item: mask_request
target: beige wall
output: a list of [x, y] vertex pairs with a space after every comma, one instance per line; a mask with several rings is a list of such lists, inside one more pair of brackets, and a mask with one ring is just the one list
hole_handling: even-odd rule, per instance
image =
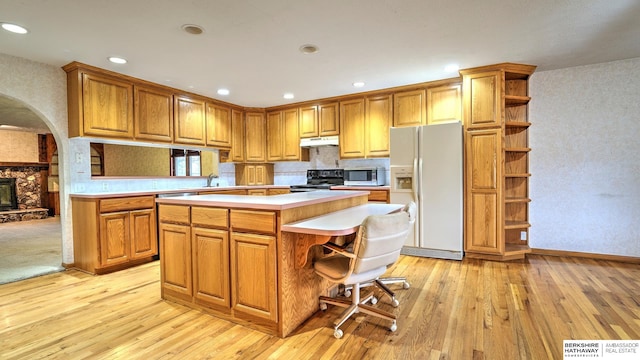
[[530, 160], [531, 180], [530, 196], [531, 246], [537, 248], [620, 255], [640, 257], [640, 232], [637, 227], [640, 216], [640, 107], [640, 58], [534, 73], [530, 83], [531, 102], [530, 107], [530, 145], [532, 149]]
[[0, 162], [39, 162], [38, 141], [38, 134], [26, 132], [16, 131], [0, 130]]
[[166, 148], [160, 148], [104, 144], [104, 164], [105, 176], [170, 176], [170, 150]]

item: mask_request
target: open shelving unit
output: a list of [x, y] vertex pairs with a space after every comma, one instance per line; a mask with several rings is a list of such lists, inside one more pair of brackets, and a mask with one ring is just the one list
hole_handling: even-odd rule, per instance
[[522, 259], [529, 251], [529, 230], [531, 226], [529, 219], [529, 183], [530, 179], [529, 160], [530, 155], [528, 106], [531, 99], [528, 92], [528, 81], [536, 66], [505, 63], [484, 67], [462, 70], [465, 138], [465, 256], [495, 260], [505, 260]]

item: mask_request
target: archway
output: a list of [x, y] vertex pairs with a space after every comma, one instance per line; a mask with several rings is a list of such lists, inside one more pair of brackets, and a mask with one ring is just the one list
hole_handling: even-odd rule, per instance
[[15, 209], [10, 209], [0, 214], [0, 244], [3, 250], [0, 256], [0, 284], [63, 270], [63, 249], [62, 222], [65, 216], [59, 206], [59, 183], [64, 181], [63, 172], [57, 171], [61, 166], [58, 161], [55, 135], [41, 116], [29, 106], [21, 101], [0, 94], [0, 141], [5, 148], [0, 153], [0, 178], [17, 178], [16, 190], [18, 199]]

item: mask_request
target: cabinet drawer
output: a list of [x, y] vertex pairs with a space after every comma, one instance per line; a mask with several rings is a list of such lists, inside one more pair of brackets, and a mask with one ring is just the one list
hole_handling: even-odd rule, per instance
[[170, 223], [175, 223], [190, 224], [190, 207], [181, 205], [166, 205], [162, 204], [159, 205], [158, 214], [159, 222]]
[[231, 227], [233, 227], [233, 231], [237, 231], [242, 232], [242, 231], [263, 233], [268, 234], [276, 234], [276, 214], [273, 212], [260, 211], [244, 210], [233, 210], [232, 208], [230, 217]]
[[370, 193], [368, 197], [368, 201], [373, 201], [388, 202], [389, 196], [387, 195], [389, 195], [388, 191], [382, 190], [370, 190]]
[[208, 227], [228, 228], [228, 210], [219, 208], [199, 207], [194, 206], [191, 210], [191, 223], [195, 225], [200, 225]]
[[100, 213], [132, 210], [150, 208], [154, 208], [154, 196], [147, 196], [131, 197], [123, 198], [101, 199], [100, 202]]

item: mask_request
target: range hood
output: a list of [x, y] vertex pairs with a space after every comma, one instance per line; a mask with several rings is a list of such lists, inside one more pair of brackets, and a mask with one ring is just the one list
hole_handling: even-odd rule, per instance
[[334, 136], [317, 137], [309, 138], [302, 138], [300, 141], [300, 146], [306, 148], [310, 147], [331, 146], [338, 146], [339, 142], [339, 136]]

